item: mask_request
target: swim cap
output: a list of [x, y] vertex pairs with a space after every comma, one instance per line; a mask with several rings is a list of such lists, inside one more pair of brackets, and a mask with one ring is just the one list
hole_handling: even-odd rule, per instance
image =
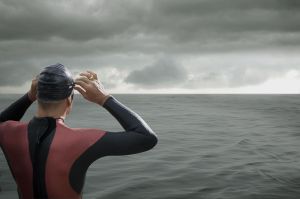
[[74, 83], [71, 73], [65, 66], [59, 63], [56, 63], [58, 64], [48, 66], [44, 68], [38, 77], [37, 90], [37, 98], [42, 101], [57, 101], [62, 100], [68, 97], [73, 93]]

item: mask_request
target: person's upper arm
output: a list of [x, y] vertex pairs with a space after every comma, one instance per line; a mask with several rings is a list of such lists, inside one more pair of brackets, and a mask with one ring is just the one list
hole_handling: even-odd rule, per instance
[[10, 120], [18, 121], [22, 118], [26, 111], [33, 102], [29, 99], [28, 95], [27, 93], [14, 102], [4, 110], [0, 113], [0, 123], [3, 122]]
[[[91, 163], [100, 158], [106, 156], [110, 156], [127, 155], [139, 153], [152, 149], [156, 145], [157, 141], [156, 136], [152, 135], [146, 136], [139, 133], [133, 132], [128, 132], [125, 131], [121, 132], [107, 132], [98, 140], [83, 154], [78, 163], [77, 167], [87, 168]], [[79, 165], [87, 165], [85, 166], [78, 166]]]
[[117, 132], [105, 131], [104, 135], [98, 140], [88, 149], [84, 155], [85, 162], [92, 162], [95, 160], [104, 156], [127, 155], [139, 153], [152, 149], [156, 145], [158, 140], [156, 135], [146, 122], [136, 113], [117, 100], [113, 97], [110, 97], [105, 103], [103, 107], [109, 111], [119, 122], [124, 129], [125, 130]]
[[128, 131], [130, 132], [106, 132], [105, 134], [97, 143], [102, 151], [103, 149], [103, 154], [104, 156], [109, 155], [126, 155], [140, 153], [151, 149], [156, 145], [157, 141], [157, 137], [151, 134], [147, 135], [145, 135], [132, 131], [133, 132]]
[[28, 95], [27, 93], [14, 102], [0, 113], [0, 147], [1, 145], [2, 139], [5, 128], [4, 127], [4, 122], [8, 121], [9, 120], [19, 121], [22, 118], [26, 111], [33, 102], [29, 99]]
[[146, 151], [152, 149], [157, 143], [157, 137], [153, 130], [149, 126], [143, 119], [142, 117], [132, 110], [113, 97], [109, 97], [103, 106], [107, 110], [117, 119], [120, 124], [124, 129], [124, 131], [117, 132], [113, 132], [107, 131], [105, 135], [99, 141], [99, 145], [105, 146], [106, 151], [105, 155], [125, 155], [138, 153]]

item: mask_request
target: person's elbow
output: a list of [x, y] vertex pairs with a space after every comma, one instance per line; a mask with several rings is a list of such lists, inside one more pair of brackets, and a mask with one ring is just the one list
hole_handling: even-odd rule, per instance
[[146, 129], [145, 126], [138, 126], [140, 127], [136, 129], [136, 132], [140, 132], [138, 133], [145, 135], [142, 137], [144, 137], [141, 142], [141, 146], [143, 146], [143, 151], [147, 151], [150, 150], [156, 146], [158, 142], [158, 138], [156, 134], [149, 126]]
[[146, 150], [150, 150], [156, 146], [158, 142], [158, 138], [156, 134], [155, 133], [151, 133], [151, 134], [147, 136], [147, 144], [144, 146], [146, 146]]

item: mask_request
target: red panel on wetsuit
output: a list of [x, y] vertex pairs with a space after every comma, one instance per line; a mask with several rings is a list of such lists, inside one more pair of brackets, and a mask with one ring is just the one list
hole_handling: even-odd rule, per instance
[[21, 195], [22, 193], [21, 199], [33, 199], [32, 176], [32, 165], [29, 150], [29, 146], [27, 134], [27, 124], [25, 123], [14, 121], [8, 121], [1, 124], [0, 123], [1, 140], [1, 144], [7, 159], [9, 163], [16, 182], [19, 190]]
[[69, 128], [59, 121], [57, 121], [56, 132], [51, 145], [48, 156], [46, 167], [46, 175], [45, 177], [48, 196], [50, 198], [81, 198], [81, 196], [73, 190], [70, 184], [69, 180], [69, 176], [70, 170], [73, 164], [76, 160], [82, 154], [91, 146], [105, 134], [105, 132], [101, 130], [97, 129], [73, 129]]

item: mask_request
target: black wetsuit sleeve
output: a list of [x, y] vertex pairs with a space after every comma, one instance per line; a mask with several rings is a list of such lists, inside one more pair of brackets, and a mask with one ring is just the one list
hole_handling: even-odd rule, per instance
[[26, 111], [33, 102], [29, 99], [27, 92], [25, 95], [24, 95], [0, 113], [0, 122], [4, 122], [10, 120], [18, 121], [22, 118]]
[[156, 145], [158, 140], [156, 135], [153, 131], [141, 117], [136, 113], [124, 105], [112, 96], [110, 96], [106, 101], [103, 106], [113, 116], [117, 119], [120, 124], [124, 129], [124, 131], [116, 132], [112, 132], [106, 131], [104, 135], [75, 161], [70, 172], [70, 182], [73, 188], [79, 193], [81, 193], [83, 185], [85, 173], [90, 164], [96, 160], [102, 157], [107, 156], [126, 155], [138, 153], [146, 151], [152, 149]]
[[89, 149], [89, 154], [92, 160], [92, 161], [104, 156], [115, 155], [126, 155], [138, 153], [143, 152], [149, 150], [154, 147], [157, 143], [157, 136], [144, 120], [136, 113], [124, 105], [112, 96], [110, 96], [106, 101], [103, 106], [111, 115], [117, 119], [120, 124], [124, 129], [124, 131], [114, 132], [106, 131], [105, 135], [94, 144], [94, 146]]
[[106, 147], [105, 155], [124, 155], [138, 153], [149, 150], [154, 147], [157, 143], [157, 136], [144, 120], [136, 113], [111, 96], [107, 100], [104, 104], [103, 107], [111, 113], [118, 121], [125, 131], [117, 132], [107, 132], [101, 140], [101, 145]]

